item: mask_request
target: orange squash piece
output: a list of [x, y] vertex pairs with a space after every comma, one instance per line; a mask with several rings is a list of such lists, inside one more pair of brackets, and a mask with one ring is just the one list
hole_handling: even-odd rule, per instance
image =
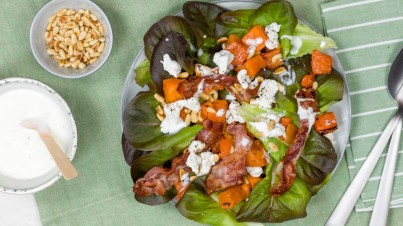
[[247, 33], [243, 36], [242, 41], [245, 44], [243, 45], [250, 46], [251, 44], [251, 43], [255, 42], [260, 39], [261, 39], [262, 42], [260, 44], [256, 45], [256, 51], [260, 51], [265, 47], [265, 43], [268, 38], [263, 27], [259, 25], [254, 25], [251, 29], [247, 31]]
[[248, 60], [241, 66], [235, 69], [238, 72], [243, 69], [246, 69], [247, 71], [247, 75], [252, 78], [254, 78], [258, 72], [267, 66], [266, 60], [260, 55], [257, 55]]
[[292, 120], [290, 117], [286, 116], [285, 116], [281, 118], [280, 117], [280, 122], [286, 129], [289, 123], [290, 124]]
[[247, 174], [247, 178], [252, 189], [256, 187], [257, 183], [258, 183], [263, 179], [260, 177], [252, 177], [251, 175]]
[[264, 53], [261, 54], [262, 56], [266, 61], [268, 69], [273, 70], [277, 69], [279, 67], [283, 64], [283, 61], [281, 55], [281, 50], [278, 48], [274, 49], [274, 50]]
[[235, 57], [231, 64], [235, 66], [238, 66], [243, 64], [246, 60], [248, 55], [248, 51], [247, 47], [243, 44], [241, 38], [235, 34], [231, 34], [228, 38], [227, 44], [226, 46], [226, 50], [230, 51]]
[[264, 147], [262, 143], [259, 141], [255, 141], [251, 149], [247, 152], [246, 156], [246, 160], [245, 162], [247, 167], [263, 167], [267, 165], [268, 164], [264, 154], [266, 152]]
[[[225, 114], [225, 113], [228, 108], [228, 102], [225, 100], [217, 100], [213, 102], [214, 103], [208, 101], [204, 103], [201, 107], [202, 112], [203, 116], [204, 119], [208, 119], [214, 122], [225, 122], [226, 119]], [[209, 107], [214, 109], [215, 112], [212, 112], [208, 110]]]
[[181, 79], [173, 78], [163, 79], [163, 90], [166, 102], [169, 103], [171, 103], [184, 98], [184, 96], [180, 93], [177, 90], [177, 89], [179, 85], [182, 81]]
[[293, 144], [293, 143], [298, 132], [298, 127], [297, 127], [291, 123], [289, 123], [286, 128], [286, 132], [285, 141], [289, 144]]
[[222, 159], [227, 156], [231, 154], [230, 151], [231, 153], [232, 143], [233, 143], [231, 139], [226, 138], [222, 138], [224, 139], [221, 139], [220, 144], [220, 154], [219, 154], [221, 159]]
[[315, 81], [315, 75], [313, 74], [307, 74], [309, 75], [305, 75], [302, 79], [301, 82], [301, 86], [305, 88], [311, 88], [313, 84]]
[[314, 124], [314, 128], [321, 134], [324, 134], [332, 132], [336, 129], [337, 129], [337, 124], [336, 117], [333, 112], [328, 112], [323, 114], [318, 117]]
[[328, 55], [316, 50], [313, 50], [312, 54], [311, 63], [312, 70], [313, 74], [322, 74], [320, 75], [326, 74], [330, 74], [332, 70], [332, 60], [331, 56]]
[[239, 185], [227, 189], [223, 191], [218, 194], [219, 203], [221, 207], [227, 209], [231, 209], [235, 207], [238, 203], [245, 199], [249, 196], [249, 193], [246, 193], [247, 190], [245, 185]]

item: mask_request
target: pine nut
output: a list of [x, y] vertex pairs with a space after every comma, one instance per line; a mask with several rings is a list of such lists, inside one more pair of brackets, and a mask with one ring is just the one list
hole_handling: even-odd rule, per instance
[[163, 115], [164, 114], [164, 110], [163, 109], [159, 104], [156, 109], [157, 113], [161, 115]]
[[161, 103], [165, 103], [165, 101], [164, 97], [157, 93], [156, 94], [155, 92], [154, 97], [157, 101]]
[[94, 62], [98, 59], [96, 58], [92, 58], [91, 60], [90, 58], [89, 64], [95, 63]]
[[269, 142], [268, 145], [270, 149], [274, 152], [277, 152], [278, 150], [278, 149], [277, 145], [273, 144], [275, 143]]
[[230, 152], [231, 154], [234, 153], [235, 149], [234, 146], [231, 146]]
[[165, 116], [158, 114], [156, 114], [157, 118], [161, 121], [163, 121], [165, 118]]
[[191, 115], [189, 114], [187, 114], [185, 118], [185, 121], [186, 125], [190, 125], [191, 119]]
[[275, 126], [275, 121], [271, 120], [270, 121], [268, 124], [268, 129], [269, 131], [273, 130], [273, 129]]
[[179, 73], [178, 78], [183, 78], [184, 79], [189, 77], [189, 73], [187, 72], [181, 72], [183, 73]]
[[197, 123], [198, 121], [198, 116], [196, 112], [194, 111], [192, 111], [191, 114], [191, 122], [193, 123]]
[[191, 176], [189, 179], [191, 182], [198, 177], [196, 176]]
[[198, 121], [201, 122], [204, 120], [202, 113], [202, 111], [199, 111], [197, 115], [198, 117]]
[[219, 44], [224, 43], [228, 41], [228, 38], [226, 37], [222, 37], [218, 39], [217, 42], [217, 43], [221, 43]]
[[90, 14], [90, 17], [93, 21], [97, 21], [98, 20], [97, 16], [93, 15], [95, 14]]
[[264, 78], [261, 76], [257, 76], [255, 79], [256, 81], [260, 83], [263, 82]]
[[276, 69], [273, 73], [275, 75], [279, 75], [287, 71], [286, 70], [284, 67], [280, 67]]
[[74, 69], [77, 68], [80, 62], [80, 60], [76, 60], [72, 65], [72, 66]]
[[315, 91], [318, 87], [318, 82], [315, 81], [312, 85], [312, 87]]
[[84, 69], [87, 65], [85, 63], [81, 62], [80, 62], [78, 66], [80, 69]]
[[201, 99], [202, 98], [204, 100], [209, 100], [210, 96], [208, 94], [202, 93], [199, 95]]
[[235, 83], [234, 86], [235, 87], [237, 91], [241, 92], [243, 89], [243, 88], [239, 83]]
[[213, 154], [213, 160], [214, 162], [218, 162], [220, 158], [219, 155], [215, 154]]
[[207, 112], [212, 113], [214, 113], [215, 115], [216, 111], [215, 109], [211, 107], [207, 107]]

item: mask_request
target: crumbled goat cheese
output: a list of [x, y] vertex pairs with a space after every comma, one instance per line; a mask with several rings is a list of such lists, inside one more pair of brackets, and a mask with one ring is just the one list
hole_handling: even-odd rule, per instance
[[262, 42], [263, 44], [263, 39], [259, 37], [255, 39], [247, 39], [245, 42], [247, 46], [257, 46], [261, 44]]
[[185, 107], [191, 110], [196, 112], [200, 111], [201, 107], [199, 102], [196, 97], [192, 97], [192, 98], [184, 100], [179, 100], [175, 102], [169, 104], [165, 104], [163, 105], [164, 111], [166, 117], [165, 118], [161, 123], [160, 128], [161, 126], [161, 132], [167, 134], [174, 134], [178, 132], [183, 128], [187, 126], [186, 122], [183, 121], [180, 117], [180, 111]]
[[226, 113], [226, 121], [229, 125], [230, 124], [234, 122], [238, 122], [243, 123], [246, 121], [241, 117], [238, 112], [240, 107], [241, 106], [239, 102], [235, 101], [232, 101], [230, 104]]
[[197, 153], [200, 151], [204, 149], [205, 148], [205, 144], [199, 141], [192, 141], [188, 148], [190, 154], [189, 155], [186, 162], [186, 165], [191, 168], [194, 173], [198, 176], [202, 176], [208, 174], [211, 168], [215, 164], [212, 152], [203, 152], [199, 154]]
[[248, 146], [250, 142], [246, 137], [243, 137], [241, 141], [241, 145], [244, 147]]
[[197, 89], [197, 90], [193, 96], [194, 97], [198, 98], [201, 93], [203, 93], [204, 80], [203, 80], [198, 84]]
[[246, 169], [249, 175], [253, 177], [260, 177], [263, 173], [263, 168], [261, 167], [246, 167]]
[[313, 108], [311, 107], [306, 108], [300, 105], [304, 101], [314, 101], [314, 99], [309, 99], [297, 98], [298, 105], [298, 109], [297, 113], [299, 116], [300, 120], [302, 120], [307, 119], [309, 123], [309, 132], [315, 122], [316, 114], [317, 116], [318, 112], [314, 112]]
[[203, 142], [195, 140], [194, 139], [188, 147], [188, 151], [191, 153], [197, 153], [203, 150], [206, 146]]
[[276, 102], [275, 101], [275, 95], [279, 89], [278, 84], [275, 80], [267, 79], [265, 79], [261, 84], [258, 91], [258, 98], [256, 98], [250, 101], [251, 104], [256, 105], [263, 109], [267, 109], [272, 107], [271, 105]]
[[227, 94], [225, 98], [226, 100], [231, 101], [236, 100], [236, 97], [231, 94]]
[[163, 61], [160, 61], [163, 65], [164, 70], [168, 72], [168, 73], [176, 78], [177, 78], [179, 74], [181, 71], [181, 67], [178, 62], [177, 63], [174, 59], [173, 61], [168, 54], [164, 54], [163, 59]]
[[229, 66], [232, 66], [231, 63], [234, 59], [235, 56], [230, 52], [227, 50], [222, 50], [219, 52], [215, 53], [214, 58], [213, 56], [213, 61], [219, 68], [219, 73], [221, 74], [225, 74], [228, 72], [229, 68]]
[[238, 82], [240, 83], [243, 89], [247, 89], [249, 85], [250, 82], [251, 84], [251, 80], [247, 74], [247, 70], [243, 69], [239, 71], [237, 75]]
[[268, 38], [265, 43], [265, 46], [270, 50], [272, 50], [278, 47], [279, 43], [278, 36], [278, 32], [280, 31], [281, 25], [275, 22], [274, 22], [269, 25], [265, 27], [265, 32], [268, 37]]
[[201, 76], [209, 76], [214, 74], [212, 68], [209, 67], [201, 64], [197, 64], [197, 69], [199, 72]]
[[326, 46], [326, 42], [325, 41], [321, 41], [320, 44], [320, 48], [324, 48]]
[[258, 138], [265, 138], [276, 137], [285, 136], [285, 128], [282, 124], [277, 122], [272, 129], [268, 127], [268, 122], [250, 122], [249, 124], [254, 128], [260, 133], [260, 137]]
[[294, 55], [298, 54], [299, 51], [302, 46], [302, 42], [303, 43], [301, 38], [297, 36], [294, 36], [284, 35], [280, 38], [282, 39], [286, 39], [284, 38], [291, 40], [291, 44], [292, 48], [290, 51], [291, 56], [292, 55]]
[[222, 117], [225, 113], [225, 110], [224, 109], [220, 109], [216, 112], [216, 116], [218, 117]]

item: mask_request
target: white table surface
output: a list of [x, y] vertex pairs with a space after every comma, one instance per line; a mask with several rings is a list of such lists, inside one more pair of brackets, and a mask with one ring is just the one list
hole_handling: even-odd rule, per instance
[[2, 193], [0, 191], [0, 226], [42, 226], [40, 218], [34, 195], [14, 195]]

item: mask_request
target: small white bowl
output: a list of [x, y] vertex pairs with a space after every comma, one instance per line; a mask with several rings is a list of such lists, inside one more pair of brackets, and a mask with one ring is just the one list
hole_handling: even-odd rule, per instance
[[[1, 160], [14, 165], [10, 168], [0, 166], [0, 192], [15, 194], [26, 194], [35, 193], [44, 189], [55, 183], [62, 175], [56, 165], [53, 161], [49, 153], [44, 153], [42, 149], [38, 154], [39, 149], [32, 148], [26, 149], [26, 153], [30, 153], [30, 157], [26, 157], [25, 153], [21, 155], [24, 161], [20, 158], [17, 162], [12, 161], [16, 159], [15, 154], [9, 155], [13, 150], [0, 148], [1, 156], [3, 156]], [[0, 81], [0, 97], [7, 98], [11, 92], [25, 91], [45, 98], [56, 107], [58, 112], [63, 116], [63, 130], [55, 124], [50, 124], [49, 128], [60, 128], [56, 130], [52, 130], [52, 133], [56, 138], [59, 137], [58, 141], [69, 160], [73, 160], [77, 147], [77, 130], [75, 121], [69, 107], [62, 97], [47, 85], [35, 80], [23, 78], [9, 78]], [[35, 162], [29, 164], [40, 168], [41, 169], [23, 170], [15, 168], [22, 164], [27, 158], [29, 161], [40, 160], [38, 159], [47, 161]], [[22, 105], [29, 109], [26, 114], [36, 114], [33, 112], [40, 112], [40, 106], [29, 107]], [[8, 120], [12, 121], [19, 120], [20, 115], [17, 113], [10, 116]], [[18, 105], [19, 101], [15, 99], [13, 104]], [[51, 119], [54, 123], [55, 118]], [[50, 156], [48, 160], [46, 156]]]
[[[32, 23], [30, 33], [30, 43], [31, 49], [36, 59], [41, 66], [49, 72], [59, 77], [72, 79], [84, 77], [93, 73], [101, 67], [106, 61], [112, 49], [113, 38], [111, 26], [107, 17], [103, 11], [96, 4], [89, 0], [52, 0], [39, 10]], [[80, 9], [87, 9], [92, 13], [97, 16], [99, 21], [101, 22], [104, 29], [105, 42], [105, 46], [103, 51], [96, 61], [83, 69], [76, 69], [60, 67], [57, 60], [51, 58], [47, 52], [46, 41], [44, 37], [49, 18], [60, 10], [65, 8], [68, 9], [73, 9], [77, 11]]]

